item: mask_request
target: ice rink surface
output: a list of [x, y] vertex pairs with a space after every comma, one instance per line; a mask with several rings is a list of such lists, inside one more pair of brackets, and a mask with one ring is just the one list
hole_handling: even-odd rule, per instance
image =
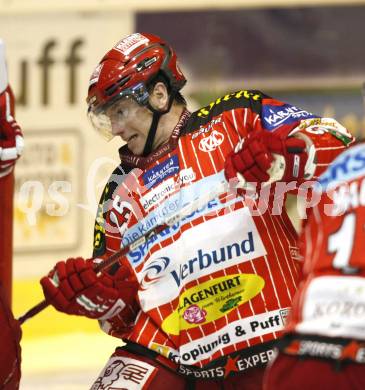
[[42, 337], [22, 341], [22, 377], [20, 390], [80, 390], [89, 389], [106, 363], [109, 357], [117, 346], [121, 345], [120, 341], [101, 332], [75, 333], [70, 333], [62, 335]]

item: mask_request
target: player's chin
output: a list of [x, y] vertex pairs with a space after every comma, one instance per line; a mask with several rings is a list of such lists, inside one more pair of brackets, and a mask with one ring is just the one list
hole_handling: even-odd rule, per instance
[[141, 156], [143, 153], [144, 147], [144, 143], [140, 142], [128, 142], [128, 148], [132, 154], [136, 155], [137, 156]]

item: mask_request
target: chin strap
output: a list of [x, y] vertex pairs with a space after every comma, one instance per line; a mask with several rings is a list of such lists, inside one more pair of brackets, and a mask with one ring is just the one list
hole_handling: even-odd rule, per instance
[[152, 121], [144, 148], [142, 156], [145, 157], [149, 155], [153, 150], [153, 145], [159, 121], [162, 115], [163, 115], [169, 112], [170, 110], [175, 97], [176, 91], [172, 91], [169, 98], [169, 101], [167, 109], [163, 111], [159, 111], [155, 109], [151, 106], [149, 102], [147, 104], [148, 109], [153, 112], [153, 116]]
[[152, 152], [153, 144], [157, 130], [158, 125], [160, 118], [164, 113], [157, 111], [153, 109], [149, 106], [149, 109], [153, 112], [153, 116], [151, 125], [148, 134], [146, 142], [144, 148], [142, 156], [145, 157], [147, 156]]

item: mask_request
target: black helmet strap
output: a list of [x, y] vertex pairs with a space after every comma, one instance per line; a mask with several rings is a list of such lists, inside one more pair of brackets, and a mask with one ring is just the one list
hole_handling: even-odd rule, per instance
[[166, 110], [162, 111], [157, 110], [152, 107], [148, 101], [147, 105], [148, 109], [153, 113], [153, 116], [152, 121], [144, 148], [142, 156], [145, 157], [149, 155], [152, 151], [153, 149], [153, 145], [155, 138], [158, 126], [159, 121], [162, 115], [163, 115], [169, 112], [170, 110], [176, 94], [176, 93], [175, 89], [170, 93], [168, 106]]

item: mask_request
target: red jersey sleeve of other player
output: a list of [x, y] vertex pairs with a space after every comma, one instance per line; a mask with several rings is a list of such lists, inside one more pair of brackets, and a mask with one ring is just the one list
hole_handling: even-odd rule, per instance
[[16, 161], [23, 151], [24, 143], [21, 129], [14, 117], [14, 96], [10, 87], [8, 87], [0, 96], [0, 177], [10, 173]]

